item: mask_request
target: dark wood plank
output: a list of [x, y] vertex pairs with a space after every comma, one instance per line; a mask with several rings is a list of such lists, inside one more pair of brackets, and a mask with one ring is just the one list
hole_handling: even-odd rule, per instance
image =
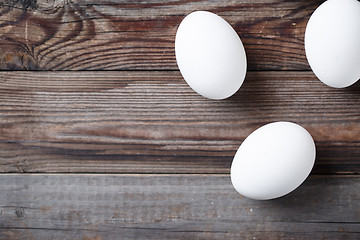
[[303, 42], [305, 27], [311, 14], [323, 1], [318, 0], [314, 1], [305, 0], [287, 1], [273, 0], [263, 1], [259, 0], [229, 1], [180, 1], [176, 0], [168, 1], [157, 0], [145, 1], [128, 1], [106, 0], [99, 1], [71, 0], [30, 0], [26, 1], [12, 0], [8, 0], [0, 2], [0, 69], [84, 70], [114, 70], [177, 69], [174, 53], [174, 40], [177, 27], [186, 14], [196, 10], [207, 10], [218, 14], [226, 19], [240, 35], [245, 45], [250, 70], [310, 70], [305, 57]]
[[7, 194], [0, 194], [0, 239], [171, 239], [224, 239], [237, 237], [239, 239], [360, 239], [360, 192], [360, 177], [333, 176], [312, 176], [299, 188], [292, 193], [282, 198], [270, 201], [256, 201], [243, 198], [233, 189], [228, 175], [78, 175], [34, 175], [20, 174], [14, 175], [0, 174], [0, 191]]
[[185, 83], [178, 72], [162, 72], [0, 72], [0, 172], [60, 172], [167, 173], [228, 173], [232, 159], [241, 142], [255, 129], [269, 122], [285, 120], [295, 122], [305, 127], [314, 137], [317, 147], [317, 156], [314, 173], [339, 174], [360, 174], [360, 84], [341, 90], [328, 88], [315, 78], [311, 72], [250, 72], [244, 84], [238, 93], [230, 99], [219, 101], [208, 100], [194, 93]]

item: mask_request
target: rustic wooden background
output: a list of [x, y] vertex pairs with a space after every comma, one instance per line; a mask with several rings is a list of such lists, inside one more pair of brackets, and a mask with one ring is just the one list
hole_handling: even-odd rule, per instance
[[[303, 41], [306, 24], [311, 14], [323, 1], [297, 0], [293, 1], [273, 0], [214, 1], [160, 0], [141, 1], [103, 0], [2, 0], [0, 6], [0, 239], [72, 239], [93, 240], [116, 239], [360, 239], [360, 83], [345, 89], [334, 89], [324, 86], [311, 72], [305, 57]], [[269, 201], [254, 201], [241, 197], [231, 186], [229, 171], [233, 155], [246, 136], [263, 124], [279, 120], [293, 121], [305, 127], [313, 135], [317, 148], [316, 163], [311, 175], [301, 187], [285, 197]], [[225, 18], [241, 36], [247, 53], [249, 70], [244, 84], [238, 93], [226, 100], [214, 101], [203, 98], [192, 91], [184, 82], [177, 68], [174, 52], [174, 39], [177, 27], [183, 17], [194, 10], [209, 10]]]

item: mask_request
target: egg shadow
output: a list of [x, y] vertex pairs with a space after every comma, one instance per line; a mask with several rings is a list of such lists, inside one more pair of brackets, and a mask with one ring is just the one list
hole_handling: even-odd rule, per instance
[[[287, 218], [292, 215], [293, 221], [299, 218], [303, 219], [304, 218], [316, 218], [316, 216], [321, 217], [326, 214], [327, 209], [322, 207], [324, 202], [332, 200], [334, 196], [336, 196], [337, 192], [332, 191], [331, 184], [327, 178], [327, 176], [321, 175], [310, 175], [305, 181], [305, 182], [292, 192], [282, 197], [275, 199], [261, 202], [260, 205], [272, 209], [272, 211], [277, 210], [277, 214], [281, 215]], [[299, 216], [299, 214], [306, 215], [304, 216]], [[309, 216], [314, 214], [314, 217]]]
[[344, 91], [348, 91], [351, 94], [355, 94], [359, 95], [360, 93], [360, 78], [357, 82], [350, 86], [346, 88], [344, 88]]
[[313, 172], [319, 174], [359, 174], [360, 170], [360, 151], [359, 144], [355, 141], [353, 142], [347, 142], [343, 143], [333, 142], [321, 142], [317, 143], [317, 159], [313, 168]]
[[[274, 84], [273, 80], [276, 78], [276, 72], [257, 71], [249, 71], [242, 86], [240, 88], [233, 96], [225, 100], [224, 104], [233, 105], [237, 106], [238, 113], [241, 113], [243, 119], [248, 121], [252, 125], [258, 127], [271, 122], [277, 121], [294, 120], [291, 116], [294, 112], [283, 111], [281, 106], [288, 100], [283, 97], [283, 88], [279, 88], [279, 84], [278, 82]], [[291, 80], [287, 82], [291, 85]]]

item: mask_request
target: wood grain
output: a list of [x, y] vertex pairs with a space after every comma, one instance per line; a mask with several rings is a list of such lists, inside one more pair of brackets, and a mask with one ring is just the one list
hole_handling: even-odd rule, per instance
[[164, 1], [160, 0], [142, 1], [126, 1], [104, 0], [100, 1], [70, 0], [29, 0], [25, 1], [13, 0], [7, 0], [0, 3], [0, 69], [25, 70], [134, 70], [172, 70], [177, 69], [174, 53], [174, 42], [177, 26], [186, 15], [196, 10], [207, 10], [218, 14], [227, 20], [234, 28], [242, 39], [246, 49], [248, 60], [249, 70], [309, 70], [304, 51], [303, 41], [306, 24], [311, 14], [323, 1], [298, 0], [294, 1], [268, 0], [224, 1], [194, 1], [180, 0]]
[[[246, 0], [242, 1], [184, 0], [133, 0], [2, 0], [0, 4], [0, 240], [69, 239], [95, 240], [116, 239], [253, 239], [360, 239], [360, 83], [345, 89], [331, 89], [322, 84], [310, 71], [304, 52], [304, 34], [307, 21], [312, 13], [323, 1]], [[311, 175], [300, 188], [285, 197], [270, 201], [254, 201], [241, 197], [232, 187], [229, 174], [230, 164], [239, 145], [256, 128], [273, 121], [293, 121], [305, 127], [313, 135], [317, 149], [316, 163]], [[174, 42], [177, 26], [186, 15], [194, 10], [207, 10], [218, 14], [232, 25], [243, 41], [247, 55], [249, 72], [243, 86], [235, 96], [223, 101], [214, 101], [203, 98], [195, 93], [186, 85], [177, 69], [174, 52]], [[117, 70], [113, 71], [81, 71], [77, 70]], [[7, 70], [43, 70], [39, 71], [11, 71]], [[75, 70], [71, 71], [49, 71], [45, 70]]]
[[270, 201], [256, 201], [243, 198], [232, 188], [229, 175], [75, 175], [30, 175], [24, 174], [10, 175], [0, 175], [0, 191], [8, 194], [0, 194], [0, 239], [154, 239], [246, 239], [360, 239], [360, 199], [359, 193], [360, 183], [358, 178], [342, 176], [334, 177], [323, 176], [311, 177], [299, 188], [285, 197]]
[[241, 142], [255, 129], [267, 123], [275, 121], [292, 121], [304, 126], [312, 135], [317, 145], [317, 156], [314, 173], [339, 174], [360, 174], [360, 84], [344, 89], [334, 89], [326, 87], [309, 72], [250, 72], [239, 92], [229, 99], [221, 101], [212, 101], [199, 96], [188, 87], [178, 72], [125, 72], [0, 72], [0, 172], [43, 172], [164, 173], [228, 173], [232, 159]]

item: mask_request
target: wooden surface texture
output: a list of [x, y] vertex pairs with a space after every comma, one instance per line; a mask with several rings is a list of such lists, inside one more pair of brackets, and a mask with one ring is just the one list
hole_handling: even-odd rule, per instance
[[[94, 240], [119, 239], [360, 239], [360, 83], [346, 89], [333, 89], [322, 84], [309, 69], [304, 50], [304, 31], [310, 15], [323, 1], [244, 0], [234, 1], [197, 1], [53, 0], [0, 0], [0, 239], [69, 239]], [[241, 197], [231, 185], [229, 172], [233, 157], [240, 144], [253, 131], [264, 124], [276, 121], [291, 121], [300, 124], [310, 132], [316, 142], [317, 154], [315, 165], [310, 177], [297, 190], [282, 198], [269, 201], [255, 201]], [[232, 25], [243, 41], [249, 63], [247, 76], [241, 89], [229, 99], [218, 101], [206, 99], [193, 92], [183, 79], [177, 68], [174, 53], [174, 42], [177, 26], [186, 14], [196, 10], [207, 10], [219, 14]]]
[[267, 123], [275, 121], [292, 121], [301, 124], [312, 134], [317, 146], [317, 159], [314, 172], [332, 174], [360, 174], [360, 84], [344, 90], [327, 88], [309, 72], [249, 72], [243, 86], [235, 96], [223, 101], [212, 101], [199, 96], [188, 87], [179, 72], [168, 71], [150, 72], [125, 72], [0, 72], [0, 155], [2, 159], [0, 166], [0, 172], [70, 172], [151, 173], [228, 173], [232, 159], [239, 145], [255, 129]]
[[[77, 70], [151, 70], [156, 69], [177, 70], [174, 52], [174, 40], [177, 26], [185, 15], [195, 10], [207, 10], [218, 14], [226, 19], [239, 34], [245, 45], [250, 70], [310, 70], [304, 54], [303, 39], [303, 33], [309, 16], [322, 1], [298, 1], [261, 0], [231, 1], [161, 1], [157, 0], [145, 1], [122, 1], [113, 0], [99, 1], [71, 0], [32, 0], [24, 1], [8, 0], [0, 6], [0, 32], [2, 39], [0, 49], [0, 67], [4, 69]], [[18, 2], [15, 6], [12, 2]]]
[[353, 189], [360, 189], [360, 183], [357, 177], [341, 176], [313, 176], [292, 194], [277, 200], [267, 201], [254, 201], [242, 197], [232, 188], [229, 175], [206, 175], [174, 174], [148, 175], [144, 174], [120, 175], [47, 175], [30, 175], [26, 174], [10, 175], [0, 175], [0, 188], [11, 194], [0, 196], [0, 201], [5, 203], [0, 208], [1, 217], [8, 219], [0, 227], [0, 238], [27, 239], [145, 239], [267, 239], [356, 239], [359, 235], [360, 200], [358, 192]]

